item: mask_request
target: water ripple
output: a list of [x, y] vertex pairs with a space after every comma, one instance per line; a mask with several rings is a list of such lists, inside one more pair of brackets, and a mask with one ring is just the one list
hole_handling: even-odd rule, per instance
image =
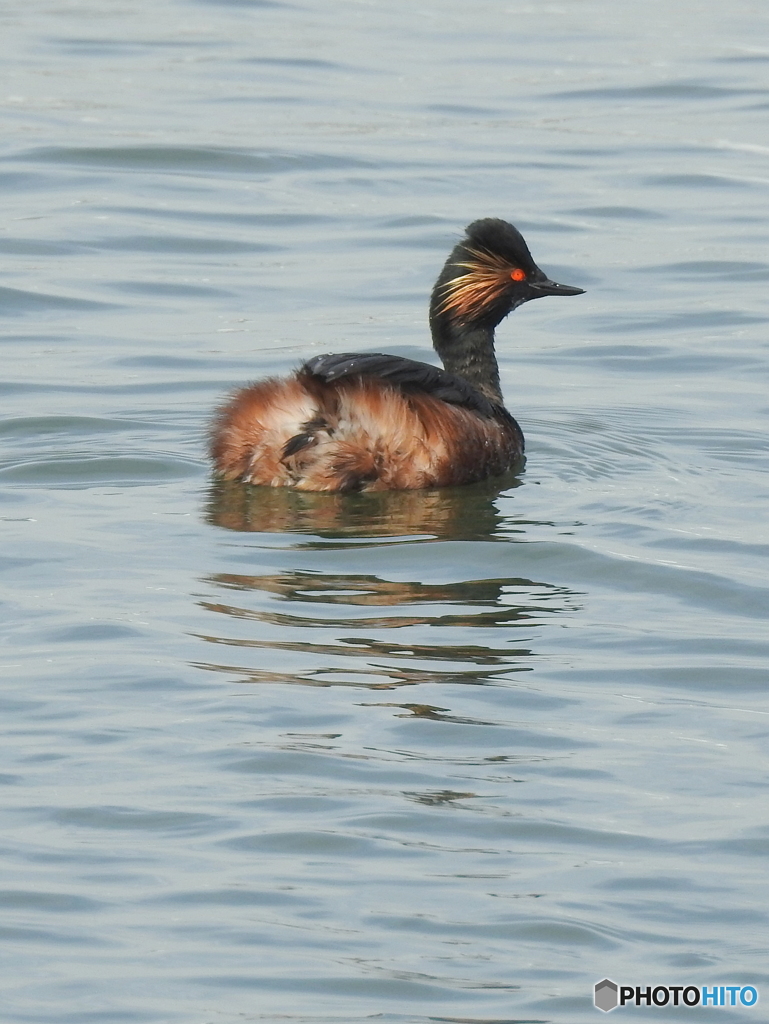
[[351, 169], [371, 166], [368, 161], [322, 153], [262, 152], [222, 147], [152, 146], [87, 147], [35, 147], [6, 159], [36, 163], [82, 166], [104, 169], [136, 170], [161, 172], [209, 174], [216, 173], [241, 174], [245, 172], [266, 175], [306, 170]]

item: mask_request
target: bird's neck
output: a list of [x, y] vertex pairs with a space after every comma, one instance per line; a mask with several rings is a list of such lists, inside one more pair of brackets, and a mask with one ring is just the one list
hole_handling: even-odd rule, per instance
[[433, 317], [431, 321], [433, 345], [447, 371], [464, 379], [478, 391], [496, 404], [503, 404], [498, 367], [494, 347], [494, 327], [478, 325], [461, 325], [449, 318]]

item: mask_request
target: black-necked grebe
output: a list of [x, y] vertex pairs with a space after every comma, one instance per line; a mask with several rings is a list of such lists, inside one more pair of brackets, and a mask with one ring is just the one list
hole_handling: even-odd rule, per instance
[[216, 415], [211, 434], [211, 453], [216, 473], [227, 479], [238, 479], [248, 483], [313, 491], [415, 489], [471, 483], [508, 470], [521, 457], [524, 446], [522, 430], [503, 404], [494, 349], [494, 330], [503, 318], [526, 301], [547, 295], [578, 295], [584, 290], [554, 283], [537, 267], [519, 230], [503, 220], [490, 218], [473, 222], [450, 255], [432, 291], [430, 321], [433, 344], [446, 369], [393, 355], [374, 353], [326, 354], [307, 360], [292, 377], [267, 379], [238, 390]]

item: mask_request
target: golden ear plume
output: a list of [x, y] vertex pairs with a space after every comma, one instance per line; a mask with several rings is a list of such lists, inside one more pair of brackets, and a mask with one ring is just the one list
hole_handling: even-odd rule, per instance
[[444, 287], [445, 295], [438, 309], [439, 313], [450, 312], [462, 319], [470, 319], [482, 313], [485, 307], [492, 304], [501, 297], [511, 279], [512, 265], [503, 257], [484, 250], [466, 248], [470, 258], [453, 265], [467, 270], [468, 272], [449, 281]]

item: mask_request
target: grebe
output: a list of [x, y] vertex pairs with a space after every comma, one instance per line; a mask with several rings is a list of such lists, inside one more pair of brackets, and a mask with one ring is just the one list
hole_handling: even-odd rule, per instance
[[528, 300], [548, 295], [578, 295], [583, 289], [554, 283], [537, 267], [520, 232], [505, 220], [486, 218], [468, 225], [465, 237], [454, 247], [432, 291], [430, 321], [433, 345], [445, 368], [392, 355], [376, 353], [324, 354], [306, 361], [292, 377], [261, 380], [236, 392], [217, 412], [212, 428], [210, 449], [216, 473], [227, 480], [309, 491], [392, 490], [426, 488], [471, 483], [508, 470], [523, 455], [523, 432], [503, 403], [494, 348], [494, 329], [510, 312]]

